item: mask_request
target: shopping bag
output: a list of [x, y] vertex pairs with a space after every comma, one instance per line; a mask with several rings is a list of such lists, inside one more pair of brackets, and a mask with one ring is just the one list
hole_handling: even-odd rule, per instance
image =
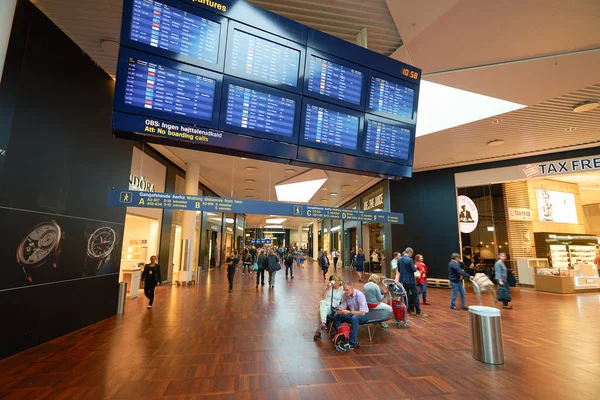
[[498, 295], [497, 297], [498, 301], [505, 302], [503, 301], [509, 302], [511, 301], [511, 297], [509, 293], [509, 289], [503, 285], [500, 285], [498, 289]]
[[254, 262], [253, 266], [253, 270], [256, 271], [259, 269], [258, 264], [257, 262]]

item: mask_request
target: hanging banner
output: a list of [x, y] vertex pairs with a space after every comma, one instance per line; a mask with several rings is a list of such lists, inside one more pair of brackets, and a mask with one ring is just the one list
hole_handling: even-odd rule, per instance
[[189, 196], [189, 195], [110, 189], [108, 196], [108, 204], [112, 206], [124, 206], [183, 210], [251, 214], [262, 214], [284, 216], [358, 221], [403, 224], [404, 218], [402, 213], [396, 213], [347, 209], [300, 204], [239, 199], [202, 196]]

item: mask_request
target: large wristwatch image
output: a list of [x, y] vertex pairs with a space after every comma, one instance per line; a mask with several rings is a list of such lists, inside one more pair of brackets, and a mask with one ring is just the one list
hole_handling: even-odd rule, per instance
[[34, 282], [31, 274], [34, 270], [50, 263], [54, 269], [57, 267], [57, 259], [60, 253], [62, 241], [65, 235], [58, 224], [53, 220], [48, 222], [43, 222], [33, 227], [20, 243], [17, 249], [16, 258], [29, 282]]
[[[117, 241], [117, 234], [111, 227], [102, 227], [95, 230], [89, 237], [87, 247], [87, 257], [93, 265], [91, 271], [88, 269], [89, 274], [95, 274], [105, 265], [111, 261], [111, 256], [115, 249]], [[89, 265], [86, 261], [86, 266]]]

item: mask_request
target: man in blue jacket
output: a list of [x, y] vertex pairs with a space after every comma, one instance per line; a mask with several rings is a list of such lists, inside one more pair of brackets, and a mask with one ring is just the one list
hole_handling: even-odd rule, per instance
[[464, 287], [462, 283], [463, 277], [470, 279], [472, 279], [472, 277], [461, 269], [460, 265], [461, 261], [461, 256], [457, 253], [453, 253], [451, 256], [451, 260], [448, 266], [449, 275], [449, 279], [451, 283], [452, 292], [451, 297], [450, 308], [454, 310], [458, 310], [455, 304], [456, 298], [459, 292], [461, 297], [461, 303], [462, 309], [467, 310], [465, 299], [465, 291]]
[[416, 316], [421, 317], [427, 317], [427, 314], [422, 314], [420, 307], [418, 291], [414, 274], [417, 270], [412, 258], [414, 252], [412, 248], [408, 247], [404, 252], [403, 256], [398, 260], [397, 264], [396, 281], [401, 283], [407, 292], [408, 300], [408, 309], [410, 313], [414, 313], [416, 310]]

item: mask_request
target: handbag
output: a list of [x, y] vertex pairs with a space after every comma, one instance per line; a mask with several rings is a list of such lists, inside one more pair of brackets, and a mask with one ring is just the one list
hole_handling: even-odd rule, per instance
[[418, 270], [414, 272], [415, 279], [416, 278], [418, 279], [421, 278], [421, 272]]
[[253, 270], [256, 271], [259, 269], [258, 264], [257, 262], [254, 262], [253, 266]]
[[498, 293], [497, 300], [500, 301], [504, 301], [509, 302], [511, 301], [511, 297], [509, 293], [508, 288], [503, 285], [500, 285], [498, 289]]

